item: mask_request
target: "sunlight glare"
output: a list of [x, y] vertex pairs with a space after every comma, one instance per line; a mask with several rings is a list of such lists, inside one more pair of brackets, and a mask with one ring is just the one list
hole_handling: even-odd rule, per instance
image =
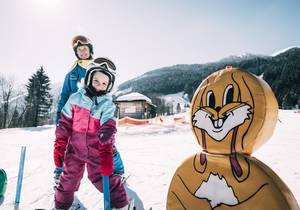
[[57, 8], [57, 7], [59, 4], [60, 0], [33, 0], [34, 4], [39, 8], [50, 10], [56, 8]]

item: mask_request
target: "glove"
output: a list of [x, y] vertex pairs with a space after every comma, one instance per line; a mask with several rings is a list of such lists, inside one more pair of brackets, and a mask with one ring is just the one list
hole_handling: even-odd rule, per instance
[[114, 135], [116, 132], [116, 122], [114, 120], [110, 119], [102, 125], [97, 133], [98, 138], [101, 145], [108, 144], [114, 144], [115, 138], [114, 139]]
[[54, 162], [56, 167], [58, 168], [62, 168], [63, 166], [63, 164], [65, 153], [66, 148], [67, 144], [67, 140], [61, 139], [57, 139], [55, 140], [54, 149]]
[[99, 147], [100, 157], [100, 172], [102, 176], [109, 176], [113, 174], [113, 152], [112, 145], [108, 144], [104, 145], [100, 145]]

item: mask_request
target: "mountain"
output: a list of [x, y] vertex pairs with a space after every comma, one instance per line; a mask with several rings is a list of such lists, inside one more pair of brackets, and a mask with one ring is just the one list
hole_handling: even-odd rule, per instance
[[272, 56], [258, 55], [249, 53], [245, 53], [241, 55], [234, 55], [227, 57], [223, 58], [218, 62], [222, 61], [220, 62], [239, 62], [247, 60], [254, 59], [258, 57], [263, 58], [268, 58]]
[[298, 48], [300, 48], [300, 46], [291, 46], [289, 47], [288, 47], [284, 49], [278, 51], [272, 54], [273, 57], [283, 53], [291, 49]]
[[183, 92], [188, 95], [190, 101], [196, 89], [203, 79], [205, 79], [208, 75], [229, 65], [235, 67], [239, 67], [247, 70], [258, 76], [262, 75], [272, 88], [278, 100], [278, 102], [281, 108], [292, 108], [299, 104], [300, 104], [300, 86], [298, 85], [300, 81], [300, 48], [296, 47], [293, 47], [278, 53], [274, 56], [257, 55], [251, 54], [246, 54], [239, 56], [229, 56], [218, 61], [204, 64], [180, 64], [150, 71], [138, 77], [120, 84], [115, 95], [116, 96], [131, 92], [138, 92], [146, 95], [152, 99], [165, 95]]
[[275, 94], [279, 104], [281, 108], [291, 108], [296, 107], [300, 108], [300, 85], [299, 87], [300, 79], [300, 48], [295, 47], [278, 54], [270, 59], [271, 60], [262, 67], [265, 71], [264, 75], [264, 79], [269, 83], [273, 90]]

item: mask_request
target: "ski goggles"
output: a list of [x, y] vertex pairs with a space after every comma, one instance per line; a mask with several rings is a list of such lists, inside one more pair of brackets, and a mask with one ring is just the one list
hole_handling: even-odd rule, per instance
[[113, 62], [105, 58], [97, 58], [89, 65], [88, 70], [85, 77], [85, 85], [87, 86], [91, 85], [92, 76], [94, 73], [95, 72], [102, 72], [108, 76], [109, 78], [109, 83], [106, 91], [108, 92], [111, 91], [112, 88], [114, 84], [116, 72], [116, 68]]
[[89, 41], [78, 40], [73, 44], [73, 48], [77, 47], [78, 46], [87, 45], [91, 45], [90, 41], [88, 40]]
[[98, 67], [103, 68], [114, 74], [116, 73], [116, 68], [113, 62], [105, 58], [97, 58], [90, 64], [92, 68], [96, 68]]

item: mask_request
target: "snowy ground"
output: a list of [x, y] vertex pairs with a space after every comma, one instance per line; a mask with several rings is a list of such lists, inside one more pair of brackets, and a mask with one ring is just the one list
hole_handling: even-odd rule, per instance
[[[136, 200], [140, 199], [139, 206], [144, 206], [146, 210], [150, 206], [155, 210], [161, 210], [165, 209], [168, 186], [175, 170], [181, 163], [185, 159], [198, 151], [199, 147], [189, 125], [163, 127], [156, 125], [146, 126], [120, 127], [117, 138], [117, 146], [122, 156], [126, 169], [126, 173], [131, 175], [128, 181], [128, 193], [135, 196]], [[53, 197], [52, 183], [53, 171], [54, 167], [52, 157], [52, 153], [54, 134], [54, 126], [45, 126], [37, 128], [10, 129], [0, 130], [0, 168], [5, 169], [8, 175], [8, 187], [0, 209], [10, 210], [14, 209], [27, 210], [38, 208], [51, 209]], [[272, 168], [290, 188], [299, 203], [300, 203], [300, 154], [300, 113], [295, 113], [292, 111], [280, 111], [278, 123], [274, 134], [271, 140], [264, 145], [256, 152], [252, 155], [254, 156]], [[78, 199], [83, 205], [82, 209], [94, 210], [98, 209], [102, 209], [102, 195], [93, 186], [85, 176], [82, 181], [80, 189], [76, 194]], [[14, 206], [16, 187], [21, 146], [27, 146], [24, 176], [21, 198], [21, 202], [19, 206]]]

